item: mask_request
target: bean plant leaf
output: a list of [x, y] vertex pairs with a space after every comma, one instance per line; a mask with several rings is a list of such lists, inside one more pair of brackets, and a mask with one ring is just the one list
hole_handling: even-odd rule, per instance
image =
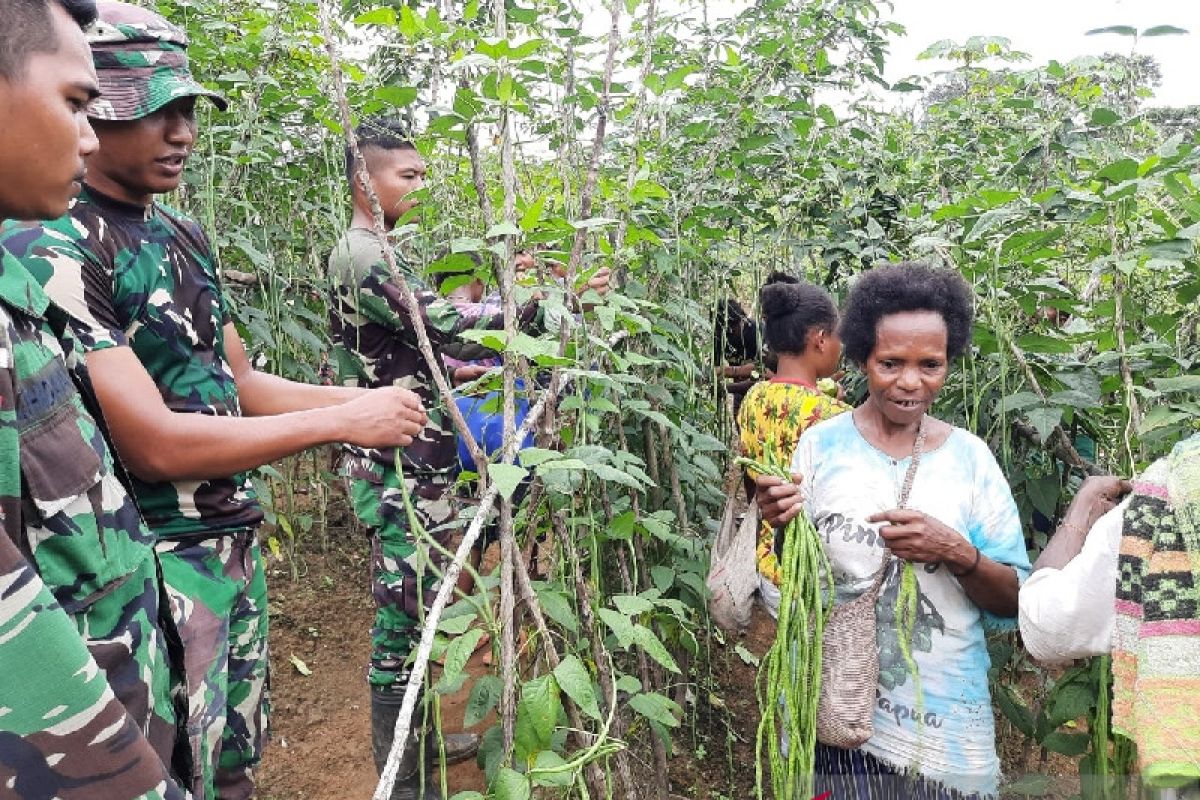
[[1154, 381], [1154, 385], [1157, 390], [1161, 392], [1177, 392], [1200, 393], [1200, 374], [1184, 375], [1175, 377], [1157, 378]]
[[464, 710], [464, 726], [469, 728], [482, 722], [496, 706], [500, 698], [503, 683], [500, 678], [494, 675], [483, 675], [476, 679], [473, 685]]
[[572, 654], [565, 657], [554, 670], [554, 676], [560, 688], [580, 709], [584, 713], [596, 720], [600, 720], [601, 716], [591, 678], [577, 656]]
[[1076, 757], [1081, 755], [1087, 750], [1090, 740], [1089, 734], [1071, 734], [1055, 732], [1045, 737], [1041, 743], [1045, 749], [1070, 757]]
[[637, 694], [629, 700], [630, 707], [645, 717], [668, 727], [677, 727], [680, 723], [676, 716], [681, 710], [677, 704], [660, 694], [651, 692]]
[[496, 463], [490, 465], [487, 470], [489, 478], [495, 483], [499, 492], [504, 499], [511, 499], [516, 489], [528, 476], [528, 472], [525, 468], [512, 464]]
[[1048, 718], [1048, 724], [1052, 729], [1063, 724], [1080, 718], [1088, 713], [1095, 701], [1096, 688], [1088, 683], [1073, 682], [1055, 689], [1053, 696], [1053, 703]]
[[1143, 37], [1153, 37], [1171, 35], [1185, 35], [1190, 32], [1186, 29], [1171, 25], [1158, 25], [1143, 30], [1140, 35]]
[[599, 608], [596, 613], [609, 628], [617, 639], [621, 647], [627, 649], [636, 641], [634, 625], [628, 617], [614, 610], [606, 608]]
[[1035, 726], [1033, 714], [1021, 699], [1014, 688], [1007, 684], [995, 684], [995, 700], [1007, 719], [1020, 731], [1028, 737], [1033, 737], [1035, 732]]
[[485, 633], [481, 628], [473, 628], [462, 635], [454, 638], [447, 647], [444, 657], [442, 675], [437, 686], [439, 692], [452, 691], [451, 687], [455, 687], [461, 683], [467, 662]]
[[1056, 426], [1062, 421], [1063, 409], [1059, 407], [1042, 406], [1026, 410], [1025, 414], [1029, 422], [1035, 429], [1044, 442], [1046, 442]]
[[612, 599], [613, 603], [622, 614], [632, 617], [653, 611], [654, 607], [653, 603], [641, 597], [630, 595], [615, 595]]
[[1085, 35], [1089, 36], [1105, 34], [1114, 34], [1129, 37], [1136, 37], [1138, 33], [1136, 28], [1126, 25], [1114, 25], [1087, 30]]
[[634, 625], [633, 639], [647, 654], [661, 665], [677, 675], [680, 671], [675, 661], [657, 636], [649, 629], [641, 625]]
[[528, 773], [535, 786], [543, 786], [566, 787], [573, 785], [575, 779], [574, 770], [566, 767], [567, 763], [559, 754], [551, 750], [545, 750], [538, 752]]
[[559, 697], [559, 687], [553, 675], [544, 675], [524, 684], [521, 691], [521, 697], [517, 707], [517, 720], [515, 732], [515, 740], [521, 751], [528, 755], [550, 748], [552, 735], [557, 722], [561, 704]]
[[508, 767], [502, 767], [497, 774], [491, 785], [491, 792], [495, 800], [529, 800], [531, 796], [531, 788], [529, 779], [524, 775]]

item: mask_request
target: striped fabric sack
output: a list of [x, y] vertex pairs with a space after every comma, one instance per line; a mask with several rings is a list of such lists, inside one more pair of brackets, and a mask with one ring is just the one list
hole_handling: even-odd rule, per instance
[[1120, 550], [1112, 662], [1114, 682], [1113, 727], [1136, 743], [1142, 779], [1150, 786], [1168, 788], [1200, 780], [1200, 536], [1200, 433], [1177, 445], [1169, 456], [1154, 463], [1134, 485], [1134, 495], [1126, 511]]

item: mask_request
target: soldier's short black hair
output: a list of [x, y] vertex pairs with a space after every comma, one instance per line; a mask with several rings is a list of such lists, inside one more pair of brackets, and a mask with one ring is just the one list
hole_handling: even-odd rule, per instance
[[881, 318], [892, 314], [913, 311], [931, 311], [943, 317], [947, 330], [947, 357], [954, 360], [964, 352], [971, 338], [974, 301], [972, 288], [960, 274], [952, 270], [917, 263], [905, 262], [873, 268], [861, 274], [851, 288], [841, 319], [840, 334], [846, 355], [857, 364], [865, 363], [875, 348], [877, 326]]
[[777, 273], [770, 276], [760, 291], [760, 305], [763, 317], [763, 325], [767, 346], [775, 353], [798, 355], [805, 351], [807, 335], [813, 330], [835, 331], [838, 319], [837, 309], [829, 293], [822, 287], [801, 281], [783, 273]]
[[58, 38], [54, 31], [51, 10], [54, 4], [60, 5], [82, 29], [88, 27], [97, 17], [96, 0], [0, 0], [0, 76], [9, 80], [22, 77], [29, 57], [35, 53], [56, 52], [59, 46]]
[[[411, 139], [408, 126], [404, 121], [394, 117], [376, 117], [363, 120], [356, 128], [355, 132], [360, 153], [365, 154], [368, 149], [375, 148], [385, 150], [417, 150]], [[345, 167], [347, 179], [352, 187], [355, 182], [355, 164], [352, 152], [348, 144], [345, 149]]]

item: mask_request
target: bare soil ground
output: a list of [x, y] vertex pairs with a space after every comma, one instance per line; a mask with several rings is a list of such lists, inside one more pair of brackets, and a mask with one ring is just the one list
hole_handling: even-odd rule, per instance
[[[273, 734], [260, 770], [258, 796], [267, 800], [369, 800], [378, 782], [371, 754], [369, 696], [365, 667], [369, 653], [369, 631], [375, 612], [369, 588], [366, 542], [358, 548], [346, 545], [327, 553], [303, 555], [305, 574], [293, 581], [285, 564], [277, 563], [268, 569], [271, 617], [272, 717]], [[483, 776], [472, 761], [450, 767], [447, 778], [451, 793], [467, 789], [484, 790]], [[442, 710], [446, 730], [460, 730], [469, 684], [461, 692], [443, 699]], [[468, 667], [472, 674], [483, 674], [482, 651], [476, 653]], [[291, 660], [294, 655], [312, 674], [305, 676]], [[486, 721], [476, 731], [481, 732], [488, 726]]]

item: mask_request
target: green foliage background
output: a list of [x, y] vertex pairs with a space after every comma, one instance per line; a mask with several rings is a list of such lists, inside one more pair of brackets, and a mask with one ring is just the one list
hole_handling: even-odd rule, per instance
[[[516, 214], [519, 240], [565, 258], [578, 229], [587, 232], [582, 268], [611, 266], [621, 287], [572, 340], [565, 366], [548, 343], [510, 348], [522, 365], [563, 368], [575, 380], [554, 422], [564, 450], [534, 450], [521, 459], [545, 491], [522, 514], [521, 538], [554, 529], [555, 569], [537, 591], [565, 658], [559, 669], [524, 674], [514, 751], [493, 750], [488, 763], [495, 797], [526, 797], [532, 785], [577, 788], [581, 763], [598, 760], [627, 782], [619, 755], [563, 736], [564, 703], [578, 708], [594, 734], [653, 743], [657, 764], [688, 740], [709, 648], [724, 646], [708, 633], [704, 610], [705, 542], [722, 507], [730, 426], [723, 395], [713, 387], [712, 308], [724, 296], [754, 304], [754, 288], [771, 269], [789, 270], [841, 294], [857, 272], [885, 260], [920, 260], [952, 266], [973, 281], [980, 301], [973, 349], [943, 393], [938, 413], [989, 440], [1010, 475], [1035, 553], [1046, 541], [1034, 517], [1054, 518], [1082, 476], [1073, 449], [1101, 469], [1129, 474], [1164, 451], [1200, 418], [1197, 239], [1200, 220], [1195, 113], [1145, 108], [1153, 64], [1129, 55], [1030, 65], [1001, 38], [936, 43], [928, 53], [957, 65], [939, 78], [893, 86], [920, 101], [899, 109], [877, 99], [889, 37], [900, 31], [872, 0], [761, 0], [730, 19], [709, 24], [704, 4], [674, 4], [669, 14], [646, 0], [586, 11], [618, 18], [611, 87], [605, 91], [604, 56], [611, 39], [583, 34], [584, 7], [570, 0], [523, 0], [495, 5], [447, 0], [396, 0], [386, 5], [350, 1], [335, 9], [355, 114], [389, 113], [408, 118], [432, 170], [423, 214], [403, 231], [402, 247], [415, 263], [430, 264], [443, 249], [497, 251], [500, 218], [487, 218], [471, 177], [470, 142], [476, 141], [490, 209], [503, 206], [495, 123], [503, 109], [514, 116], [518, 142]], [[157, 8], [188, 29], [194, 72], [232, 100], [229, 114], [201, 110], [201, 136], [181, 201], [207, 224], [225, 269], [254, 274], [257, 287], [236, 289], [237, 319], [256, 364], [310, 382], [329, 358], [323, 259], [349, 217], [340, 131], [315, 5], [299, 0], [162, 0]], [[1116, 763], [1120, 756], [1059, 726], [1094, 712], [1101, 673], [1069, 673], [1062, 687], [1091, 679], [1087, 693], [1059, 687], [1025, 660], [1010, 640], [994, 646], [1000, 708], [1014, 727], [1047, 748]], [[330, 475], [317, 458], [315, 476], [290, 463], [261, 475], [272, 492], [277, 545], [287, 551], [306, 530], [323, 531]], [[579, 211], [600, 112], [607, 128], [598, 150], [595, 202], [588, 220]], [[472, 698], [482, 716], [500, 696], [495, 677], [477, 681]], [[318, 489], [316, 508], [297, 509], [293, 491], [302, 474]], [[1038, 696], [1021, 696], [1016, 677], [1034, 671]], [[496, 9], [506, 14], [509, 37], [494, 38]]]

